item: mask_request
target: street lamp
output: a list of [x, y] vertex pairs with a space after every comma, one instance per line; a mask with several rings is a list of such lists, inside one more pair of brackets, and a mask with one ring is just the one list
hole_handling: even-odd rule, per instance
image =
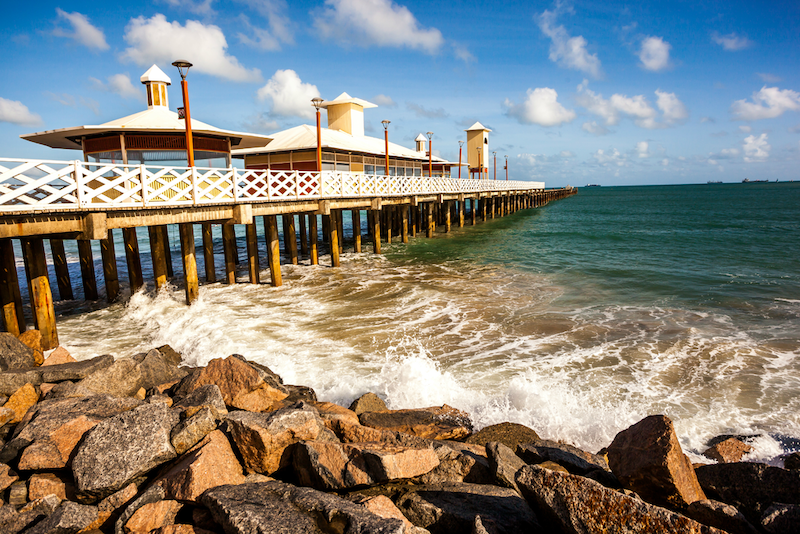
[[317, 142], [317, 150], [316, 154], [317, 158], [317, 169], [320, 174], [322, 170], [321, 155], [321, 128], [320, 107], [324, 101], [319, 97], [314, 97], [311, 101], [316, 110], [316, 120]]
[[[186, 137], [187, 161], [189, 167], [194, 167], [194, 157], [190, 110], [188, 94], [188, 85], [185, 79], [189, 69], [193, 65], [185, 60], [177, 60], [172, 63], [179, 71], [181, 78], [181, 85], [184, 108], [184, 113]], [[180, 117], [180, 109], [179, 111], [179, 119]]]
[[509, 156], [505, 155], [505, 168], [504, 166], [506, 173], [506, 181], [508, 181], [508, 157]]
[[433, 178], [432, 177], [432, 140], [433, 132], [428, 131], [427, 134], [429, 141], [428, 150], [429, 148], [429, 177]]
[[461, 169], [462, 153], [462, 149], [464, 142], [460, 140], [458, 141], [459, 147], [459, 152], [458, 173], [458, 178], [461, 179]]
[[494, 179], [496, 182], [496, 172], [497, 168], [496, 163], [496, 151], [493, 151], [494, 161]]
[[483, 179], [482, 173], [483, 174], [482, 170], [483, 171], [481, 159], [481, 147], [477, 147], [476, 149], [477, 151], [477, 155], [479, 175], [479, 180]]
[[385, 131], [385, 175], [389, 177], [389, 156], [388, 133], [388, 126], [391, 122], [388, 120], [384, 120], [380, 122], [383, 124]]

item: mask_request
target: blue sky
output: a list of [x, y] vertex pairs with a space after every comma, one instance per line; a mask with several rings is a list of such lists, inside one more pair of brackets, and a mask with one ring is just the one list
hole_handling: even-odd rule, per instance
[[170, 63], [179, 57], [195, 63], [189, 75], [192, 116], [223, 128], [269, 133], [303, 123], [313, 123], [312, 96], [333, 99], [343, 91], [381, 105], [365, 112], [367, 135], [381, 136], [381, 120], [391, 120], [390, 140], [411, 147], [418, 132], [434, 131], [434, 153], [455, 161], [464, 130], [477, 120], [492, 129], [490, 148], [497, 151], [499, 176], [506, 155], [512, 179], [543, 180], [548, 186], [685, 183], [750, 179], [800, 180], [800, 2], [683, 1], [663, 2], [430, 2], [379, 0], [286, 1], [282, 0], [154, 0], [150, 2], [18, 2], [3, 8], [0, 93], [0, 157], [79, 158], [78, 152], [48, 149], [20, 139], [19, 134], [85, 124], [97, 124], [145, 109], [144, 92], [138, 77], [154, 62], [172, 77], [170, 107], [180, 106], [179, 76]]

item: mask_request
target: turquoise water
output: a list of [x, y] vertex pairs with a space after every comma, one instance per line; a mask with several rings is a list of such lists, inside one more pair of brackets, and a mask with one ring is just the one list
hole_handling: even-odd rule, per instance
[[[564, 200], [444, 234], [386, 247], [383, 255], [345, 253], [340, 268], [283, 265], [283, 287], [202, 285], [200, 303], [186, 309], [179, 286], [157, 295], [144, 291], [112, 307], [60, 305], [59, 331], [62, 343], [81, 358], [106, 353], [125, 355], [168, 342], [192, 365], [237, 352], [267, 364], [290, 382], [311, 385], [322, 399], [346, 404], [367, 390], [376, 391], [394, 408], [447, 404], [469, 411], [478, 427], [507, 420], [528, 424], [545, 437], [565, 440], [594, 451], [609, 444], [616, 433], [648, 414], [664, 413], [673, 418], [684, 448], [692, 455], [702, 451], [707, 440], [720, 433], [760, 434], [753, 457], [770, 458], [793, 447], [800, 436], [800, 214], [800, 183], [588, 188]], [[120, 252], [120, 280], [126, 278]]]

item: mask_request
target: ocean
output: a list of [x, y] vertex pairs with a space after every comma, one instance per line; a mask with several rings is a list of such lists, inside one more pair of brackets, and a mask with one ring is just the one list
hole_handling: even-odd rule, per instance
[[[186, 308], [181, 287], [177, 228], [170, 228], [177, 284], [154, 294], [145, 230], [139, 233], [142, 263], [151, 286], [129, 298], [121, 234], [115, 236], [124, 300], [118, 303], [57, 302], [60, 343], [80, 359], [108, 353], [123, 357], [167, 343], [180, 352], [188, 365], [200, 365], [235, 352], [266, 365], [290, 383], [312, 386], [320, 399], [346, 405], [368, 390], [377, 393], [394, 409], [447, 404], [469, 412], [477, 428], [504, 421], [526, 424], [545, 438], [565, 441], [593, 452], [608, 445], [617, 433], [651, 413], [671, 416], [684, 449], [695, 460], [710, 438], [720, 434], [758, 435], [751, 458], [765, 460], [800, 447], [800, 183], [736, 184], [582, 188], [576, 196], [487, 222], [384, 247], [384, 255], [352, 252], [349, 214], [345, 215], [345, 251], [338, 269], [329, 268], [329, 257], [321, 257], [321, 266], [283, 265], [283, 287], [269, 287], [264, 241], [260, 239], [263, 286], [249, 285], [243, 260], [238, 285], [201, 285], [199, 302]], [[82, 295], [76, 251], [68, 249], [76, 296]], [[218, 278], [222, 274], [221, 237], [217, 232]], [[94, 249], [98, 284], [103, 280], [98, 248]], [[244, 227], [239, 227], [240, 253], [244, 260]]]

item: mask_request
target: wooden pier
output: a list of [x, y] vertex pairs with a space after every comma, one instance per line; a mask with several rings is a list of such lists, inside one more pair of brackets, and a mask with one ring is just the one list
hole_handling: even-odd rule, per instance
[[[577, 193], [575, 188], [545, 190], [542, 182], [531, 182], [369, 175], [355, 173], [211, 169], [192, 167], [162, 167], [0, 158], [0, 298], [4, 328], [16, 336], [27, 329], [12, 240], [20, 240], [34, 325], [41, 333], [45, 351], [58, 346], [56, 320], [44, 244], [49, 241], [60, 301], [75, 299], [63, 241], [76, 239], [84, 299], [99, 300], [91, 241], [99, 240], [106, 297], [110, 303], [121, 297], [114, 240], [123, 239], [131, 293], [144, 286], [136, 227], [147, 227], [155, 287], [161, 289], [174, 274], [167, 225], [178, 225], [186, 301], [188, 305], [198, 298], [199, 276], [197, 271], [194, 224], [201, 225], [205, 283], [217, 282], [214, 266], [213, 228], [220, 225], [225, 263], [224, 282], [235, 284], [239, 252], [236, 245], [235, 225], [246, 225], [246, 262], [250, 283], [261, 284], [256, 224], [263, 223], [271, 285], [281, 286], [279, 215], [281, 220], [285, 256], [295, 265], [302, 256], [315, 266], [319, 261], [318, 225], [330, 250], [331, 265], [338, 268], [343, 247], [344, 211], [351, 211], [353, 251], [381, 252], [381, 242], [407, 241], [423, 231], [429, 239], [437, 231], [449, 232], [455, 224], [459, 227], [541, 206]], [[368, 232], [361, 236], [361, 211], [366, 211]]]

